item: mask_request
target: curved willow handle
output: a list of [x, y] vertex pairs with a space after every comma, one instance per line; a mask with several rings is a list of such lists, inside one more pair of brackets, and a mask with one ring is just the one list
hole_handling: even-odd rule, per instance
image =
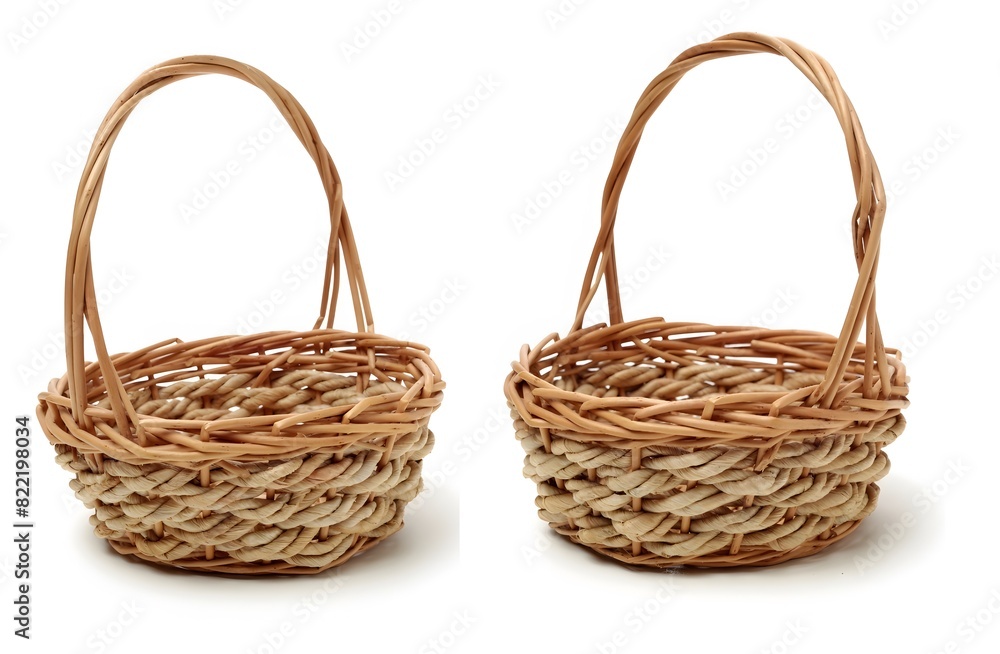
[[888, 382], [875, 389], [874, 370], [877, 365], [881, 380], [891, 379], [875, 308], [875, 279], [879, 254], [880, 238], [886, 206], [884, 190], [880, 174], [853, 107], [829, 64], [813, 52], [789, 40], [752, 33], [733, 33], [691, 48], [680, 54], [644, 91], [620, 140], [603, 194], [601, 226], [588, 266], [571, 332], [581, 329], [584, 315], [597, 292], [601, 279], [605, 279], [611, 324], [622, 323], [622, 315], [614, 247], [614, 227], [622, 189], [646, 123], [684, 75], [699, 64], [715, 59], [750, 53], [770, 53], [786, 57], [815, 85], [832, 106], [844, 132], [858, 201], [851, 219], [859, 276], [845, 320], [822, 383], [809, 401], [829, 408], [835, 398], [838, 383], [851, 360], [862, 326], [866, 323], [864, 397], [887, 397], [890, 390]]
[[95, 343], [99, 366], [105, 380], [115, 419], [121, 428], [131, 420], [133, 424], [139, 424], [106, 347], [96, 301], [90, 255], [90, 236], [111, 149], [129, 115], [140, 101], [160, 88], [186, 78], [209, 74], [222, 74], [242, 80], [264, 91], [277, 107], [316, 164], [328, 200], [331, 226], [320, 312], [313, 329], [320, 329], [325, 319], [327, 328], [332, 328], [340, 281], [339, 261], [342, 250], [359, 332], [374, 332], [369, 301], [348, 216], [344, 206], [341, 180], [330, 155], [321, 140], [310, 118], [291, 94], [259, 70], [234, 60], [211, 56], [191, 56], [166, 61], [142, 73], [118, 98], [105, 117], [98, 131], [84, 167], [76, 199], [67, 259], [65, 283], [65, 325], [67, 366], [73, 415], [77, 421], [88, 421], [83, 411], [86, 401], [83, 322], [85, 318]]

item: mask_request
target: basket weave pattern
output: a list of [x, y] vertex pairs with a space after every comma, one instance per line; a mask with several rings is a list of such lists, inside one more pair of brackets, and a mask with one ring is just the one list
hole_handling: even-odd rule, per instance
[[[90, 524], [120, 553], [178, 567], [239, 574], [319, 572], [342, 563], [402, 528], [404, 506], [421, 491], [421, 463], [435, 443], [427, 422], [441, 402], [444, 381], [425, 347], [375, 334], [367, 294], [336, 168], [304, 110], [286, 90], [252, 67], [219, 57], [187, 57], [166, 62], [142, 74], [116, 101], [99, 131], [81, 179], [67, 264], [66, 291], [67, 375], [55, 381], [39, 397], [38, 417], [62, 467], [75, 474], [69, 486], [93, 513]], [[179, 79], [213, 73], [228, 75], [260, 87], [272, 99], [316, 163], [329, 202], [331, 230], [320, 315], [312, 329], [158, 343], [138, 351], [110, 356], [105, 345], [94, 294], [89, 237], [110, 149], [128, 115], [144, 96]], [[359, 327], [356, 333], [332, 329], [343, 258]], [[95, 364], [83, 361], [84, 320], [89, 327], [99, 356]]]
[[[878, 484], [890, 468], [883, 447], [893, 442], [905, 427], [907, 376], [896, 351], [885, 349], [875, 311], [874, 281], [885, 203], [883, 184], [852, 106], [826, 61], [792, 41], [740, 32], [686, 50], [646, 88], [621, 139], [605, 189], [601, 227], [581, 292], [576, 319], [566, 338], [554, 334], [535, 347], [524, 346], [504, 386], [517, 436], [526, 453], [524, 475], [537, 483], [539, 516], [559, 533], [612, 558], [631, 564], [661, 567], [685, 564], [697, 566], [767, 565], [813, 554], [848, 535], [876, 508]], [[660, 318], [623, 322], [618, 288], [613, 231], [623, 184], [646, 122], [683, 75], [700, 63], [716, 58], [762, 52], [783, 55], [810, 79], [833, 106], [844, 130], [858, 199], [852, 221], [859, 278], [840, 337], [805, 331], [668, 322]], [[582, 328], [583, 317], [603, 279], [608, 296], [610, 324]], [[865, 343], [858, 343], [858, 335], [867, 326]]]

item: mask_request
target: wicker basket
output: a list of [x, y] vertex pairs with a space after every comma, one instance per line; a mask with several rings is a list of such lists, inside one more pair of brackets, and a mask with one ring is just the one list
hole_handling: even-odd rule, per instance
[[[61, 465], [76, 476], [69, 484], [78, 498], [95, 511], [90, 520], [96, 533], [120, 553], [181, 568], [236, 574], [313, 573], [341, 564], [402, 528], [404, 507], [421, 489], [421, 461], [434, 445], [427, 421], [441, 402], [444, 383], [426, 347], [375, 334], [366, 290], [336, 168], [306, 112], [288, 92], [257, 69], [225, 58], [201, 56], [170, 60], [143, 73], [117, 99], [99, 129], [79, 184], [66, 268], [65, 313], [67, 373], [39, 396], [38, 417]], [[144, 97], [174, 81], [211, 73], [229, 75], [258, 87], [272, 99], [316, 164], [329, 203], [331, 228], [320, 313], [313, 329], [157, 343], [134, 352], [109, 356], [99, 319], [90, 260], [90, 234], [111, 148], [129, 114]], [[343, 258], [357, 321], [357, 333], [332, 329]], [[96, 345], [97, 363], [84, 362], [84, 318]]]
[[[874, 284], [885, 205], [883, 184], [853, 108], [827, 61], [791, 41], [742, 32], [687, 49], [645, 89], [620, 141], [604, 191], [601, 228], [588, 267], [573, 325], [566, 337], [551, 336], [535, 347], [524, 346], [504, 386], [518, 438], [526, 452], [524, 475], [537, 483], [539, 516], [559, 533], [600, 553], [626, 563], [658, 567], [768, 565], [816, 553], [851, 533], [876, 506], [879, 481], [890, 467], [883, 450], [906, 426], [900, 411], [907, 406], [907, 375], [896, 350], [886, 353], [876, 316]], [[623, 323], [616, 268], [613, 231], [622, 187], [647, 120], [685, 73], [704, 61], [747, 53], [770, 53], [784, 56], [802, 71], [832, 105], [844, 131], [858, 199], [852, 219], [859, 278], [840, 335], [694, 323], [668, 323], [659, 317]], [[611, 323], [582, 328], [583, 317], [604, 278]], [[863, 324], [867, 329], [864, 344], [857, 343]]]

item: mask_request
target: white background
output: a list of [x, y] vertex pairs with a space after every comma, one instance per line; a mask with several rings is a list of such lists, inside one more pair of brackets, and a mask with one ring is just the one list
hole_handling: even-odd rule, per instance
[[[188, 0], [156, 3], [8, 0], [0, 13], [4, 148], [0, 163], [0, 258], [3, 283], [3, 429], [0, 516], [13, 520], [13, 417], [33, 417], [32, 641], [13, 637], [14, 547], [9, 525], [0, 548], [3, 651], [397, 652], [602, 651], [995, 652], [1000, 641], [1000, 588], [992, 482], [999, 449], [994, 419], [997, 299], [996, 256], [997, 55], [994, 31], [1000, 9], [990, 2], [722, 0], [710, 3], [586, 2], [556, 21], [559, 2], [402, 1], [383, 27], [388, 0], [347, 3]], [[883, 239], [877, 300], [887, 344], [904, 349], [912, 380], [907, 432], [887, 451], [893, 462], [876, 513], [849, 539], [812, 558], [765, 569], [663, 573], [627, 569], [556, 538], [538, 518], [502, 396], [502, 382], [521, 345], [567, 329], [598, 223], [601, 191], [619, 129], [645, 85], [686, 46], [739, 29], [790, 37], [829, 59], [856, 106], [888, 187], [893, 188]], [[88, 137], [117, 95], [142, 69], [185, 54], [220, 54], [253, 64], [293, 92], [311, 114], [340, 169], [380, 332], [428, 343], [450, 386], [431, 424], [439, 440], [425, 467], [428, 488], [399, 534], [340, 569], [317, 577], [241, 579], [186, 574], [126, 561], [94, 536], [33, 416], [38, 393], [66, 368], [61, 345], [63, 269], [74, 196]], [[855, 277], [848, 226], [853, 200], [844, 143], [831, 109], [811, 103], [809, 81], [777, 56], [756, 55], [709, 63], [684, 79], [647, 128], [622, 201], [617, 242], [627, 319], [656, 315], [669, 319], [839, 331]], [[170, 337], [189, 339], [236, 332], [244, 320], [260, 329], [310, 327], [318, 309], [320, 281], [311, 252], [326, 234], [323, 194], [310, 161], [289, 131], [269, 128], [274, 111], [263, 94], [238, 81], [217, 76], [185, 81], [155, 94], [134, 112], [112, 155], [94, 235], [94, 265], [109, 347], [124, 352]], [[398, 184], [385, 177], [438, 127], [446, 138]], [[181, 213], [231, 160], [240, 170], [196, 217]], [[526, 222], [515, 218], [532, 200], [546, 206]], [[750, 171], [739, 187], [724, 192], [736, 166]], [[769, 138], [776, 148], [762, 164], [751, 159]], [[347, 51], [365, 26], [376, 36]], [[285, 300], [273, 308], [262, 303], [277, 289]], [[476, 108], [462, 117], [452, 107], [465, 101]], [[352, 329], [348, 305], [337, 322]]]

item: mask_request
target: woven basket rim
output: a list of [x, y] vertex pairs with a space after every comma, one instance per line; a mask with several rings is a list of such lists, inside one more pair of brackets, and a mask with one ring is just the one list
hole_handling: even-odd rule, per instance
[[[180, 381], [188, 377], [214, 378], [240, 372], [239, 363], [247, 363], [246, 359], [232, 363], [235, 356], [264, 356], [281, 362], [271, 368], [253, 362], [242, 372], [269, 376], [295, 372], [295, 353], [282, 360], [285, 353], [307, 346], [313, 349], [322, 342], [331, 353], [367, 353], [370, 360], [408, 362], [403, 368], [383, 371], [384, 376], [398, 381], [406, 389], [377, 395], [318, 409], [319, 417], [307, 413], [286, 411], [238, 417], [175, 419], [132, 410], [138, 424], [120, 435], [129, 442], [118, 444], [96, 429], [89, 433], [102, 444], [87, 443], [77, 435], [54, 432], [50, 440], [115, 458], [111, 451], [126, 452], [131, 462], [175, 463], [213, 458], [205, 454], [208, 448], [220, 456], [227, 447], [239, 448], [242, 452], [233, 452], [232, 459], [248, 461], [285, 456], [297, 447], [319, 450], [385, 442], [419, 430], [423, 421], [440, 405], [446, 385], [426, 346], [369, 332], [356, 332], [334, 329], [316, 329], [305, 331], [279, 330], [248, 335], [219, 336], [190, 341], [168, 339], [133, 352], [123, 352], [110, 357], [118, 374], [118, 385], [127, 392], [133, 384], [144, 386]], [[63, 413], [62, 422], [89, 431], [72, 416], [72, 381], [68, 372], [50, 381], [48, 389], [38, 395], [39, 407]], [[91, 388], [83, 408], [84, 420], [113, 423], [113, 411], [95, 405], [111, 397], [98, 362], [90, 362], [85, 365], [85, 378], [97, 386]], [[139, 430], [155, 429], [183, 440], [169, 448], [143, 445]], [[330, 366], [344, 365], [345, 369], [325, 371], [349, 377], [365, 374], [366, 364], [332, 359]], [[304, 352], [301, 356], [324, 357], [323, 352]], [[369, 372], [365, 384], [381, 381]], [[301, 370], [317, 370], [311, 363]], [[162, 365], [149, 368], [151, 360]], [[327, 430], [336, 424], [336, 434]], [[240, 434], [251, 440], [238, 440]], [[227, 361], [237, 369], [227, 368]]]
[[[849, 368], [835, 386], [840, 389], [840, 402], [828, 409], [822, 409], [807, 401], [820, 384], [784, 391], [721, 393], [703, 397], [668, 399], [634, 396], [600, 397], [579, 391], [561, 389], [549, 380], [563, 377], [559, 370], [550, 376], [540, 376], [539, 365], [558, 366], [556, 361], [541, 361], [544, 355], [550, 358], [572, 352], [577, 359], [586, 359], [591, 354], [608, 350], [607, 343], [618, 344], [652, 340], [639, 337], [640, 330], [677, 331], [687, 336], [694, 334], [731, 334], [769, 336], [802, 336], [831, 347], [839, 340], [833, 335], [817, 331], [715, 325], [698, 322], [669, 322], [654, 316], [613, 325], [599, 324], [581, 329], [562, 337], [552, 333], [534, 347], [523, 345], [520, 360], [513, 361], [504, 384], [504, 392], [509, 402], [527, 424], [548, 429], [564, 438], [626, 449], [657, 444], [649, 442], [663, 432], [666, 418], [684, 416], [699, 420], [698, 426], [710, 430], [702, 436], [687, 436], [706, 442], [696, 447], [709, 447], [728, 441], [724, 432], [715, 433], [712, 426], [721, 412], [736, 407], [745, 413], [773, 418], [803, 412], [841, 416], [838, 422], [845, 427], [859, 421], [878, 421], [892, 418], [909, 405], [905, 367], [895, 355], [899, 351], [887, 348], [887, 358], [893, 386], [887, 399], [861, 398], [854, 392], [861, 381], [860, 373]], [[529, 410], [529, 406], [541, 407], [548, 398], [561, 402], [566, 410], [575, 409], [581, 418], [586, 414], [595, 422], [593, 430], [572, 430], [556, 425]], [[801, 428], [788, 430], [780, 436], [785, 443], [825, 437], [835, 431], [832, 424], [818, 428], [809, 422]], [[854, 350], [858, 357], [853, 366], [863, 368], [865, 345], [857, 342]], [[622, 426], [597, 415], [615, 414], [632, 424]], [[704, 365], [738, 365], [705, 357]], [[605, 345], [587, 347], [587, 340], [597, 341], [603, 336], [611, 337], [599, 340]], [[650, 353], [642, 362], [651, 362], [656, 358]], [[754, 369], [756, 361], [747, 361], [746, 368]], [[762, 445], [771, 441], [767, 436], [758, 439]], [[670, 342], [685, 343], [686, 339], [677, 337]], [[873, 380], [878, 384], [881, 380], [876, 369]], [[819, 374], [824, 370], [818, 367], [808, 372]], [[521, 391], [522, 386], [530, 387], [530, 395]], [[795, 372], [786, 365], [780, 366], [787, 372]], [[596, 425], [607, 427], [607, 431], [599, 430]], [[679, 448], [692, 446], [678, 443]], [[679, 434], [689, 430], [678, 429]]]

